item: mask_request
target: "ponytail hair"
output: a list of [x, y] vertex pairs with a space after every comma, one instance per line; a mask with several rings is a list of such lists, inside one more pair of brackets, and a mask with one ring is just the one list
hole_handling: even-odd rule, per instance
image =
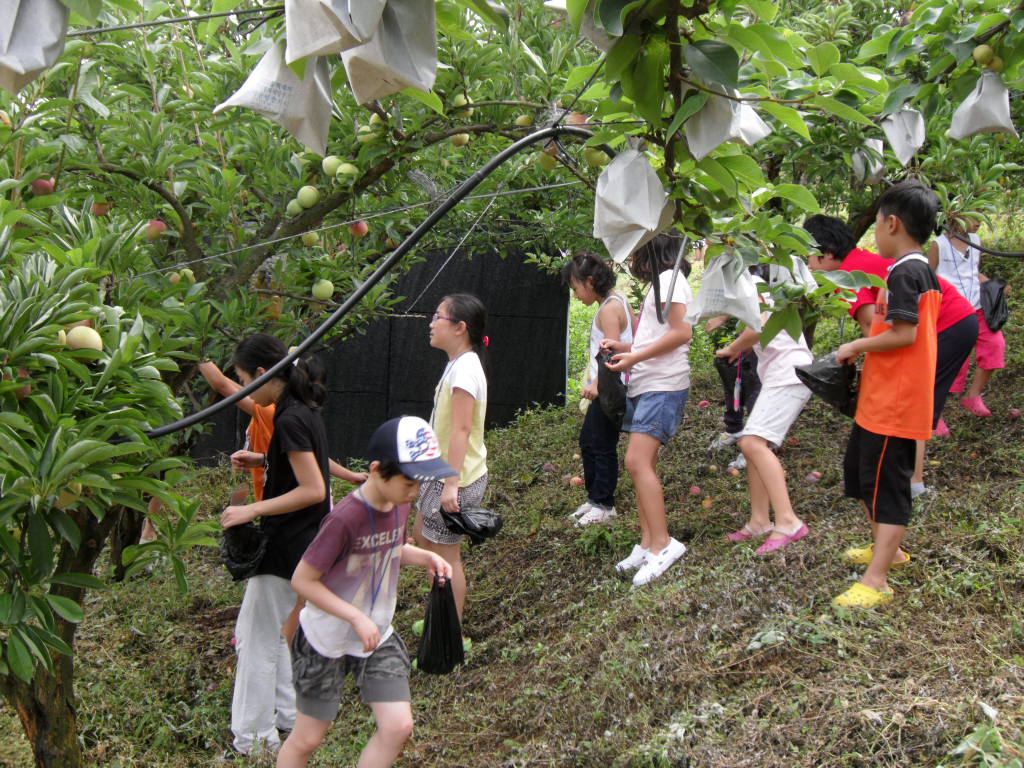
[[[284, 395], [295, 399], [314, 409], [321, 407], [326, 397], [325, 370], [317, 358], [297, 358], [292, 366], [287, 366], [275, 376], [286, 383]], [[237, 347], [233, 359], [236, 370], [240, 370], [251, 376], [255, 376], [257, 369], [262, 368], [268, 370], [287, 356], [288, 350], [278, 338], [264, 333], [258, 333], [244, 339]]]
[[486, 310], [481, 300], [472, 294], [464, 293], [456, 293], [445, 296], [442, 300], [453, 320], [465, 323], [472, 348], [479, 358], [486, 374], [488, 370], [485, 335], [486, 325]]
[[[632, 253], [629, 268], [634, 277], [643, 282], [651, 283], [662, 272], [673, 267], [683, 241], [683, 236], [675, 234], [661, 233]], [[685, 277], [689, 277], [691, 266], [684, 255], [681, 264], [681, 271]]]
[[616, 276], [606, 261], [590, 251], [584, 251], [579, 253], [564, 265], [561, 270], [561, 276], [564, 283], [570, 287], [573, 280], [585, 285], [590, 278], [592, 288], [599, 297], [604, 299], [612, 292], [616, 283]]

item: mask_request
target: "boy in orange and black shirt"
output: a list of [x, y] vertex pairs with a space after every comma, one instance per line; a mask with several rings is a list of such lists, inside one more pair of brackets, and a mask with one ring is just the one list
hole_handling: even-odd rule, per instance
[[915, 460], [915, 440], [928, 440], [932, 435], [933, 399], [937, 344], [936, 322], [942, 297], [940, 285], [921, 249], [935, 228], [939, 202], [933, 191], [917, 180], [907, 180], [891, 186], [879, 197], [876, 224], [876, 239], [881, 256], [895, 260], [888, 273], [886, 289], [879, 292], [870, 336], [840, 346], [837, 355], [840, 362], [853, 362], [865, 352], [856, 416], [844, 463], [845, 495], [862, 500], [872, 525], [873, 546], [847, 551], [846, 558], [868, 566], [861, 580], [832, 601], [840, 607], [868, 608], [891, 601], [893, 593], [887, 582], [888, 568], [908, 562], [910, 557], [900, 549], [912, 511], [910, 483]]

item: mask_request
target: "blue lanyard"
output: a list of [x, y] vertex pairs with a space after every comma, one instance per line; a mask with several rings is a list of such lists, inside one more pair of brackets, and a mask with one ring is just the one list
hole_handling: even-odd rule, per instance
[[[388, 573], [395, 549], [393, 545], [387, 549], [387, 559], [383, 560], [378, 573], [377, 556], [376, 552], [372, 554], [371, 571], [371, 604], [370, 609], [371, 615], [384, 581]], [[361, 501], [367, 513], [373, 537], [375, 540], [377, 533], [374, 510], [357, 490], [354, 494]], [[395, 519], [394, 527], [397, 531], [399, 527], [399, 504], [394, 506], [394, 515]]]

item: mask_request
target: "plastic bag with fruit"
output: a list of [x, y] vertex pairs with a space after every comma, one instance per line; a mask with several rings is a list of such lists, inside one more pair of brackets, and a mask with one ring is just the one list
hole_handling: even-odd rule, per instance
[[448, 674], [459, 664], [463, 663], [465, 658], [460, 622], [450, 581], [446, 579], [442, 586], [439, 578], [435, 577], [433, 586], [428, 597], [423, 629], [416, 660], [418, 669], [428, 674]]
[[858, 391], [857, 377], [858, 373], [857, 368], [850, 364], [840, 364], [835, 351], [824, 356], [817, 358], [807, 365], [794, 367], [794, 371], [800, 380], [813, 394], [818, 396], [845, 415], [851, 417], [855, 416]]
[[283, 43], [274, 42], [242, 85], [230, 98], [215, 107], [213, 113], [218, 114], [232, 107], [243, 107], [251, 109], [278, 123], [310, 149], [321, 154], [325, 153], [333, 103], [330, 77], [325, 58], [319, 57], [310, 58], [302, 79], [290, 69], [285, 61]]
[[1, 4], [4, 12], [0, 14], [0, 87], [14, 94], [55, 63], [63, 52], [69, 12], [67, 7], [58, 0], [9, 0]]
[[963, 139], [981, 133], [991, 133], [1006, 132], [1018, 136], [1011, 119], [1009, 105], [1009, 92], [1000, 75], [993, 70], [985, 70], [979, 79], [974, 90], [954, 112], [948, 134], [953, 139]]
[[437, 66], [437, 50], [435, 8], [434, 0], [388, 0], [380, 17], [380, 22], [373, 34], [366, 42], [343, 51], [342, 57], [350, 85], [358, 103], [362, 104], [394, 94], [406, 88], [429, 92], [433, 87]]

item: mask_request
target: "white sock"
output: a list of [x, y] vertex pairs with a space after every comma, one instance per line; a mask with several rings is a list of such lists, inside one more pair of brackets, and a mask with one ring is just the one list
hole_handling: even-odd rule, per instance
[[926, 492], [927, 488], [923, 482], [911, 482], [911, 494], [912, 498], [916, 498]]

